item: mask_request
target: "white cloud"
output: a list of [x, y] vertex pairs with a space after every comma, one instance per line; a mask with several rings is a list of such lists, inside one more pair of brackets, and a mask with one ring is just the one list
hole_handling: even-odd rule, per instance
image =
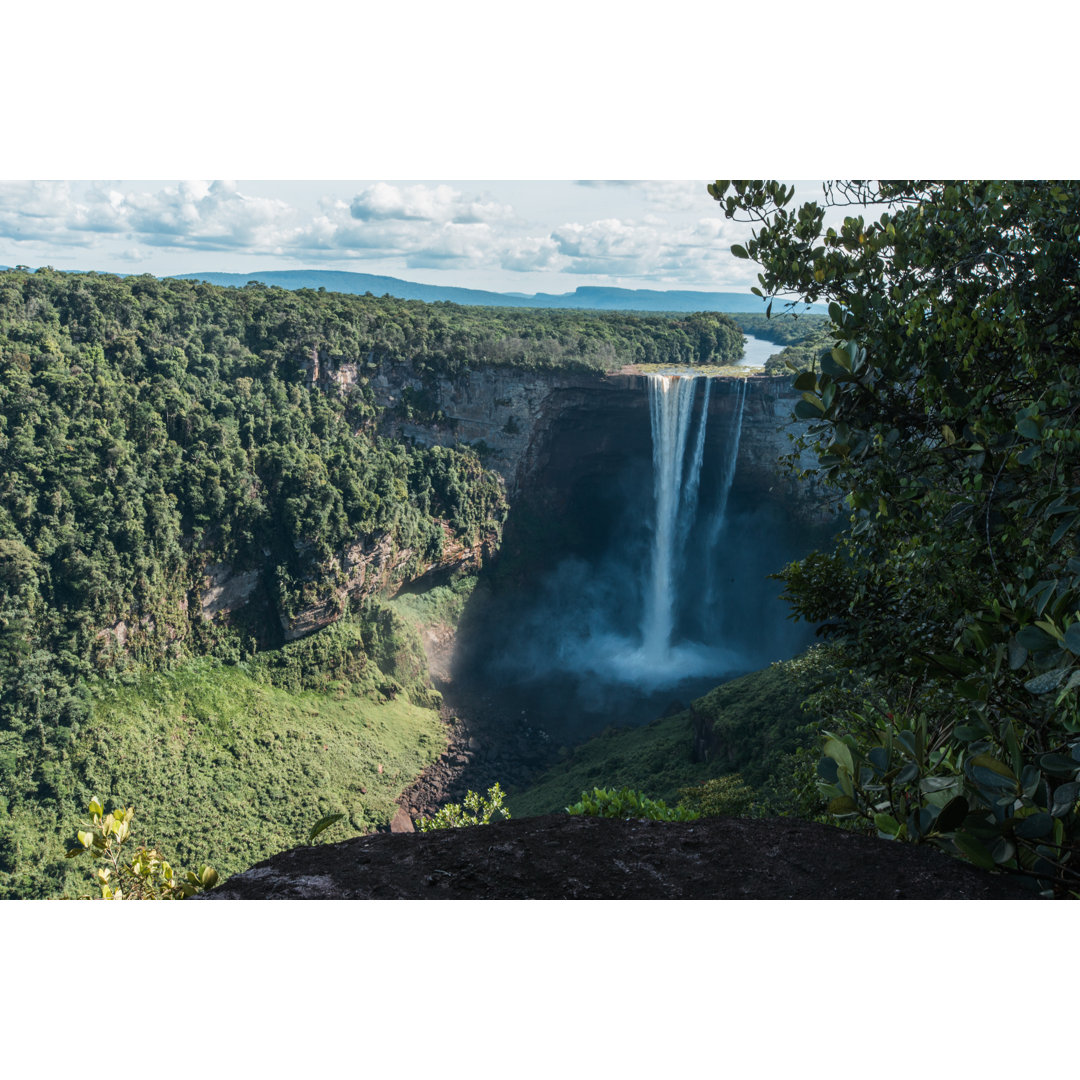
[[[754, 283], [757, 267], [730, 257], [730, 243], [744, 241], [750, 227], [726, 221], [718, 209], [709, 217], [711, 203], [697, 182], [589, 182], [583, 186], [609, 189], [611, 196], [600, 203], [619, 212], [590, 218], [587, 208], [596, 204], [593, 194], [575, 202], [564, 195], [559, 218], [545, 220], [535, 194], [527, 217], [517, 213], [508, 200], [446, 184], [401, 186], [382, 182], [313, 199], [306, 209], [281, 198], [248, 194], [234, 181], [194, 181], [144, 191], [111, 182], [77, 185], [65, 183], [0, 184], [0, 233], [21, 261], [43, 263], [65, 249], [108, 253], [116, 266], [138, 262], [163, 274], [177, 271], [158, 267], [167, 256], [174, 266], [181, 251], [189, 261], [201, 251], [236, 256], [272, 256], [313, 266], [357, 262], [382, 263], [380, 273], [398, 267], [449, 269], [497, 274], [556, 273], [649, 284], [650, 279], [706, 288], [709, 282]], [[575, 206], [587, 212], [574, 220]]]
[[383, 220], [409, 220], [443, 224], [469, 224], [510, 219], [514, 213], [510, 207], [482, 198], [473, 198], [447, 185], [398, 187], [379, 182], [366, 188], [353, 197], [350, 208], [352, 217], [362, 221]]
[[235, 183], [187, 181], [175, 187], [166, 187], [154, 192], [126, 191], [95, 184], [78, 197], [69, 183], [0, 184], [0, 236], [18, 240], [32, 239], [47, 240], [55, 244], [84, 246], [94, 241], [94, 234], [121, 234], [146, 246], [267, 249], [287, 242], [299, 232], [292, 209], [282, 200], [249, 197], [240, 194]]
[[610, 180], [575, 181], [580, 186], [599, 188], [633, 189], [640, 193], [647, 203], [667, 212], [680, 212], [691, 211], [696, 207], [701, 206], [708, 197], [706, 191], [706, 183], [702, 181], [611, 180]]

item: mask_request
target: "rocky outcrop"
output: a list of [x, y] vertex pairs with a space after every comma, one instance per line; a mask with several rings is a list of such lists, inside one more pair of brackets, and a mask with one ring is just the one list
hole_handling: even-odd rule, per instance
[[[546, 473], [560, 476], [594, 467], [612, 469], [630, 453], [649, 455], [650, 426], [645, 376], [628, 369], [609, 374], [568, 371], [536, 371], [510, 367], [480, 368], [455, 379], [422, 377], [408, 363], [385, 363], [370, 381], [377, 402], [383, 409], [383, 430], [426, 446], [465, 443], [479, 447], [486, 464], [503, 474], [511, 502]], [[792, 452], [791, 436], [805, 428], [805, 423], [792, 420], [792, 410], [800, 395], [790, 387], [790, 379], [748, 375], [735, 489], [784, 504], [792, 515], [818, 525], [834, 515], [820, 488], [781, 474], [779, 460]], [[714, 453], [734, 418], [741, 377], [733, 375], [713, 376], [708, 432]], [[414, 416], [406, 398], [423, 393], [433, 407], [434, 415]], [[806, 468], [812, 461], [806, 454], [799, 463]]]
[[392, 591], [406, 579], [414, 581], [452, 569], [465, 569], [478, 566], [493, 555], [497, 541], [496, 535], [489, 535], [469, 546], [456, 538], [447, 522], [442, 522], [444, 541], [441, 555], [435, 560], [416, 564], [406, 576], [402, 569], [415, 561], [415, 552], [410, 548], [397, 548], [387, 534], [374, 537], [369, 544], [362, 540], [320, 564], [312, 575], [311, 588], [318, 598], [289, 615], [280, 615], [285, 640], [290, 641], [305, 636], [335, 621], [345, 609], [347, 598], [361, 600], [385, 591]]
[[764, 820], [709, 818], [687, 823], [603, 819], [555, 815], [423, 833], [375, 835], [284, 852], [230, 879], [200, 899], [888, 899], [1032, 899], [1034, 895], [1009, 877], [985, 872], [928, 847], [888, 841], [794, 819]]
[[226, 615], [244, 606], [249, 600], [259, 583], [260, 572], [256, 570], [237, 572], [227, 563], [211, 563], [205, 569], [199, 597], [202, 618], [210, 620], [219, 615]]
[[[613, 374], [567, 370], [530, 370], [506, 366], [479, 368], [456, 378], [423, 376], [408, 362], [332, 361], [314, 349], [303, 361], [309, 383], [329, 392], [351, 393], [369, 379], [385, 434], [427, 445], [470, 444], [478, 449], [485, 463], [503, 476], [512, 505], [526, 491], [532, 503], [559, 514], [575, 490], [596, 490], [634, 455], [648, 459], [650, 434], [645, 377], [629, 368]], [[349, 598], [360, 599], [448, 569], [475, 566], [493, 555], [498, 538], [489, 535], [473, 546], [463, 545], [447, 526], [440, 559], [418, 566], [414, 550], [395, 548], [387, 535], [356, 543], [319, 564], [310, 575], [309, 598], [293, 611], [279, 616], [285, 640], [294, 640], [324, 627], [339, 617]], [[797, 395], [786, 380], [751, 374], [747, 379], [741, 439], [732, 497], [749, 493], [754, 500], [778, 502], [791, 517], [816, 525], [831, 517], [832, 509], [817, 488], [782, 475], [777, 462], [790, 451], [790, 435], [801, 427], [790, 419]], [[206, 566], [197, 597], [204, 620], [227, 618], [244, 608], [260, 591], [263, 572], [216, 563]], [[713, 377], [708, 432], [713, 452], [720, 452], [735, 414], [741, 378], [729, 375]]]

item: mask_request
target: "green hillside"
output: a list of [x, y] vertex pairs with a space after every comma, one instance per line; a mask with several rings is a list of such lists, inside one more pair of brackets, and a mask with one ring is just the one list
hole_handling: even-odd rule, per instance
[[558, 812], [576, 801], [582, 792], [598, 786], [631, 788], [674, 805], [679, 801], [679, 790], [725, 774], [739, 773], [762, 797], [774, 797], [773, 811], [783, 811], [768, 782], [775, 771], [793, 767], [787, 756], [815, 742], [812, 718], [802, 711], [802, 702], [821, 679], [824, 669], [816, 650], [805, 656], [735, 679], [712, 690], [683, 711], [639, 728], [611, 729], [577, 747], [529, 788], [511, 795], [507, 802], [516, 817]]

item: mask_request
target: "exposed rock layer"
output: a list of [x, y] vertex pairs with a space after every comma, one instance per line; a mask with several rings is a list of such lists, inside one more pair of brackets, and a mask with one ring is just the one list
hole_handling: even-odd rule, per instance
[[[531, 371], [508, 367], [477, 369], [455, 379], [429, 377], [426, 383], [408, 364], [384, 364], [372, 382], [376, 400], [383, 409], [384, 431], [427, 445], [451, 445], [460, 442], [481, 446], [488, 464], [504, 476], [512, 504], [519, 493], [545, 478], [589, 469], [602, 460], [606, 469], [616, 468], [620, 457], [647, 449], [651, 433], [644, 376], [624, 371], [612, 374], [565, 371]], [[788, 379], [749, 375], [736, 480], [736, 491], [753, 492], [760, 498], [782, 501], [792, 515], [817, 524], [832, 516], [820, 490], [780, 475], [779, 458], [791, 452], [790, 435], [806, 425], [791, 421], [792, 408], [799, 397]], [[709, 400], [709, 440], [721, 440], [733, 417], [740, 377], [715, 376]], [[424, 393], [442, 415], [439, 419], [405, 416], [403, 389]]]
[[402, 835], [382, 834], [284, 852], [225, 882], [204, 898], [215, 899], [1028, 899], [1033, 896], [1009, 877], [986, 873], [929, 848], [884, 841], [793, 819], [755, 820], [716, 818], [687, 823], [606, 820], [559, 815], [433, 832]]

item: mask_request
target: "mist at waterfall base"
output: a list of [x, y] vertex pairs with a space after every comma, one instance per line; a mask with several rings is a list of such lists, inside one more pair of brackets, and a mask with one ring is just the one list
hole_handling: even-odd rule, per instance
[[804, 552], [802, 540], [777, 504], [732, 492], [746, 386], [742, 382], [728, 430], [713, 434], [712, 453], [705, 453], [709, 379], [649, 376], [653, 458], [630, 459], [597, 512], [610, 516], [595, 532], [604, 540], [596, 548], [567, 555], [528, 589], [496, 600], [483, 619], [489, 631], [472, 654], [486, 686], [494, 687], [501, 704], [557, 737], [586, 736], [607, 727], [645, 723], [676, 705], [684, 706], [720, 682], [796, 654], [813, 637], [810, 628], [790, 621], [788, 605], [779, 599], [780, 583], [767, 577]]

